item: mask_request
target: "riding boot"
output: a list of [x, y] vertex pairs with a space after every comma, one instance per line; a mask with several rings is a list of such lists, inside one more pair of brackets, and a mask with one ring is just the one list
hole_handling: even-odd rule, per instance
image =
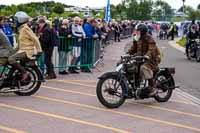
[[155, 80], [154, 79], [150, 79], [148, 80], [149, 84], [149, 95], [150, 97], [155, 95], [157, 92], [156, 88], [155, 87]]
[[18, 70], [22, 73], [22, 76], [21, 81], [24, 81], [28, 78], [29, 74], [20, 64], [13, 64], [14, 68]]

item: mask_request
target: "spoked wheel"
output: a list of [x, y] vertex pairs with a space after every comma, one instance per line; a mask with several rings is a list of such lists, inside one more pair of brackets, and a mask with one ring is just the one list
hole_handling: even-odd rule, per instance
[[200, 57], [197, 57], [196, 60], [198, 62], [200, 62]]
[[188, 60], [191, 60], [191, 47], [188, 47], [188, 51], [187, 56]]
[[[19, 91], [13, 92], [16, 94], [20, 96], [29, 96], [35, 94], [39, 89], [41, 85], [42, 79], [39, 69], [36, 67], [29, 67], [25, 69], [27, 70], [25, 71], [29, 72], [29, 76], [27, 80], [25, 81], [21, 81], [22, 82], [18, 83]], [[13, 77], [17, 77], [16, 76], [17, 73], [19, 76], [19, 71], [17, 70], [13, 73]], [[19, 79], [17, 80], [20, 81]]]
[[97, 96], [99, 100], [105, 107], [110, 108], [117, 108], [122, 105], [125, 101], [125, 85], [117, 79], [117, 76], [109, 76], [103, 79], [100, 79], [97, 85], [97, 91], [96, 89]]
[[[158, 92], [155, 96], [156, 97], [154, 97], [156, 101], [161, 102], [166, 102], [170, 99], [173, 92], [173, 91], [172, 87], [174, 86], [172, 81], [171, 80], [167, 80], [167, 77], [165, 75], [161, 75], [157, 77], [157, 84], [159, 84], [161, 85], [157, 86]], [[160, 84], [161, 82], [162, 84]]]
[[200, 62], [200, 49], [198, 48], [196, 52], [196, 61], [199, 62]]

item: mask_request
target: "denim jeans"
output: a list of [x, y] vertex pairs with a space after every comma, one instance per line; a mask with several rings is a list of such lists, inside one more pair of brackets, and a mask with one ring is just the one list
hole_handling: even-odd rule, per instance
[[65, 70], [67, 65], [67, 52], [63, 51], [60, 51], [59, 54], [59, 67], [62, 67], [58, 69], [60, 70], [59, 71], [61, 72]]

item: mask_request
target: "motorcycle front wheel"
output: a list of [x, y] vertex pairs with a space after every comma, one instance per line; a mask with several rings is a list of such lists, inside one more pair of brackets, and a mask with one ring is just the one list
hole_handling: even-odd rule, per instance
[[117, 108], [121, 106], [125, 101], [126, 100], [125, 93], [125, 86], [116, 75], [109, 75], [101, 79], [100, 79], [97, 85], [96, 91], [98, 99], [102, 105], [103, 104], [105, 107], [110, 108]]
[[191, 58], [191, 49], [192, 51], [191, 47], [188, 47], [188, 53], [186, 55], [189, 61], [190, 59], [191, 61], [192, 56]]
[[196, 61], [199, 62], [200, 62], [200, 49], [198, 48], [196, 52]]

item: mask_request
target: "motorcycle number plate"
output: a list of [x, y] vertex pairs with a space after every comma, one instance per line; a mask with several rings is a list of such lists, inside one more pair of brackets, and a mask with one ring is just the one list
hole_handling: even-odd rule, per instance
[[121, 65], [117, 66], [116, 71], [118, 72], [122, 69], [123, 65], [124, 64], [119, 64]]

